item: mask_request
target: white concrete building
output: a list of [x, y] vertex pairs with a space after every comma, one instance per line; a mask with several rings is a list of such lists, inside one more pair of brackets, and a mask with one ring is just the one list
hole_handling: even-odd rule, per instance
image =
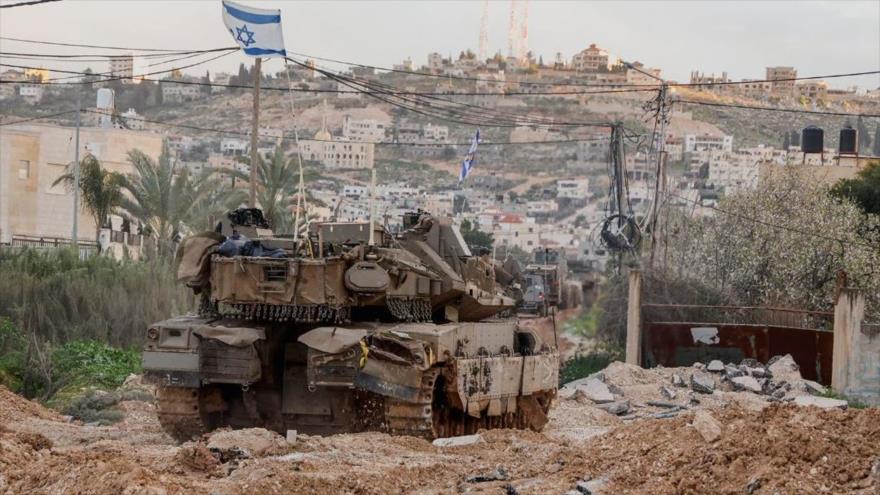
[[386, 124], [376, 120], [358, 120], [352, 119], [350, 115], [345, 115], [343, 119], [342, 137], [351, 141], [376, 143], [385, 141], [387, 128]]
[[732, 151], [732, 146], [733, 136], [729, 135], [718, 136], [706, 134], [700, 135], [688, 134], [684, 136], [684, 152], [690, 152], [708, 150]]
[[34, 105], [40, 102], [44, 93], [44, 87], [42, 84], [28, 83], [19, 85], [19, 95], [26, 100], [28, 104]]
[[579, 178], [577, 179], [561, 179], [557, 181], [557, 198], [580, 199], [586, 199], [589, 195], [589, 178]]
[[170, 80], [165, 80], [161, 82], [163, 103], [176, 103], [198, 99], [202, 97], [201, 86], [194, 84], [183, 84]]

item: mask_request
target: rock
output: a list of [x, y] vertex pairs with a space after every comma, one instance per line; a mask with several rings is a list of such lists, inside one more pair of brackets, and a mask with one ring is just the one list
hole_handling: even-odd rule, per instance
[[715, 389], [715, 382], [713, 377], [702, 373], [695, 372], [691, 375], [690, 384], [692, 390], [700, 393], [711, 394]]
[[744, 371], [735, 366], [731, 365], [725, 365], [725, 375], [727, 379], [731, 380], [736, 377], [740, 377], [744, 375]]
[[602, 495], [602, 488], [606, 483], [606, 479], [597, 479], [591, 480], [579, 481], [576, 485], [576, 493], [583, 495]]
[[835, 408], [844, 409], [848, 408], [848, 401], [824, 397], [810, 396], [800, 396], [794, 398], [794, 403], [799, 406], [813, 406], [825, 409], [831, 409]]
[[453, 437], [440, 438], [433, 440], [432, 444], [436, 447], [457, 447], [471, 445], [485, 442], [482, 436], [478, 434], [474, 434], [472, 435], [468, 435]]
[[211, 451], [219, 453], [221, 458], [260, 457], [271, 454], [286, 452], [289, 446], [284, 438], [277, 433], [261, 428], [247, 428], [249, 429], [217, 431], [210, 436], [207, 446]]
[[711, 443], [717, 441], [720, 437], [722, 432], [721, 425], [711, 414], [704, 410], [698, 410], [695, 414], [691, 425], [698, 431], [705, 441]]
[[731, 379], [736, 389], [750, 391], [757, 394], [762, 392], [762, 387], [760, 383], [754, 377], [750, 376], [740, 376]]
[[272, 458], [282, 461], [296, 463], [303, 462], [305, 458], [305, 454], [300, 452], [296, 452]]
[[673, 386], [678, 387], [685, 387], [686, 385], [685, 381], [684, 380], [679, 374], [675, 373], [672, 376], [672, 382]]
[[591, 379], [577, 386], [577, 388], [580, 394], [597, 404], [612, 402], [614, 401], [614, 397], [606, 384], [596, 379]]
[[761, 477], [752, 478], [746, 486], [746, 494], [750, 495], [754, 493], [761, 487], [762, 481]]
[[760, 362], [758, 360], [751, 358], [745, 358], [740, 362], [740, 366], [742, 366], [752, 368], [758, 367], [762, 366]]
[[501, 467], [497, 467], [496, 469], [489, 473], [478, 475], [469, 476], [466, 480], [469, 483], [475, 483], [495, 481], [505, 481], [508, 479], [508, 475], [506, 471]]
[[700, 404], [700, 401], [698, 397], [698, 394], [692, 391], [688, 391], [688, 404], [692, 406]]
[[697, 362], [693, 364], [692, 367], [696, 369], [701, 370], [705, 368], [705, 365], [701, 362]]
[[718, 360], [713, 360], [707, 365], [707, 370], [711, 372], [723, 372], [725, 369], [724, 363], [722, 361]]
[[557, 393], [557, 397], [562, 400], [570, 400], [575, 399], [578, 391], [575, 387], [570, 387], [566, 385], [559, 389]]
[[611, 414], [618, 415], [625, 414], [629, 412], [631, 407], [629, 400], [624, 401], [613, 402], [609, 403], [597, 404], [596, 408], [597, 407]]
[[287, 430], [286, 435], [286, 440], [288, 444], [295, 444], [297, 441], [297, 430]]
[[767, 370], [761, 367], [747, 367], [747, 374], [757, 378], [763, 378], [769, 376]]
[[676, 398], [676, 392], [671, 388], [661, 384], [660, 388], [660, 392], [663, 397], [668, 400], [672, 400]]
[[799, 367], [792, 357], [792, 356], [788, 354], [780, 357], [778, 356], [771, 359], [766, 368], [773, 377], [791, 382], [798, 382], [803, 380], [799, 371]]
[[804, 385], [804, 389], [808, 392], [813, 395], [823, 395], [827, 393], [827, 389], [822, 385], [814, 381], [810, 380], [803, 380]]

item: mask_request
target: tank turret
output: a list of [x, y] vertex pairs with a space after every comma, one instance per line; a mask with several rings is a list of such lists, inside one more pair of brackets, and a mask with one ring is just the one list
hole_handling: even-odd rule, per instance
[[274, 234], [258, 209], [240, 209], [230, 213], [214, 231], [185, 238], [178, 253], [178, 278], [202, 297], [198, 315], [180, 317], [155, 324], [148, 329], [143, 361], [146, 375], [157, 383], [159, 418], [168, 431], [181, 440], [219, 426], [262, 426], [282, 431], [289, 429], [318, 434], [373, 429], [430, 437], [471, 432], [488, 427], [542, 428], [558, 383], [558, 353], [513, 319], [498, 317], [514, 307], [515, 278], [488, 257], [472, 254], [451, 219], [415, 212], [405, 215], [402, 230], [394, 235], [377, 225], [371, 236], [369, 223], [313, 223], [302, 239]]

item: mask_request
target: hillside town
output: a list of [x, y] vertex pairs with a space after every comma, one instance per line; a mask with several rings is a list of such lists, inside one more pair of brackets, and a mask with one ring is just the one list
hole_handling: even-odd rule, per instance
[[[162, 35], [149, 21], [159, 15], [140, 4], [112, 5], [90, 0], [0, 0], [0, 279], [0, 406], [0, 493], [262, 493], [746, 494], [880, 493], [880, 50], [876, 30], [842, 29], [838, 41], [853, 49], [819, 65], [793, 25], [735, 24], [740, 15], [758, 15], [757, 4], [735, 12], [726, 5], [622, 2], [613, 16], [596, 2], [467, 2], [400, 5], [401, 13], [383, 2], [179, 1], [179, 20], [189, 28]], [[634, 29], [642, 49], [595, 23], [623, 19], [628, 7], [639, 23], [652, 23], [651, 15], [684, 24], [675, 38], [693, 45], [695, 54], [668, 56], [679, 46]], [[122, 38], [117, 27], [73, 39], [43, 13], [111, 23], [129, 14], [144, 17], [143, 31]], [[446, 8], [463, 16], [453, 45], [428, 25], [423, 40], [401, 40], [408, 8], [446, 23]], [[843, 26], [852, 16], [811, 4], [798, 13], [810, 25]], [[704, 40], [698, 14], [721, 18], [717, 38]], [[856, 1], [843, 1], [869, 21], [880, 17]], [[568, 25], [586, 11], [590, 30]], [[385, 47], [366, 58], [356, 44]]]

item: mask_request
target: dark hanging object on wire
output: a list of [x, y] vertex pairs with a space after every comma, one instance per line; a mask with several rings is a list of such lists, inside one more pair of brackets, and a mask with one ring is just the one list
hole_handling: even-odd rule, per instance
[[858, 154], [858, 131], [848, 124], [840, 130], [839, 141], [839, 154], [843, 155], [848, 154], [853, 155]]
[[821, 128], [811, 125], [806, 127], [802, 130], [801, 149], [803, 153], [807, 153], [816, 154], [823, 153], [824, 149], [824, 132]]
[[603, 222], [600, 236], [603, 246], [612, 251], [632, 251], [637, 249], [640, 244], [642, 237], [641, 231], [634, 217], [616, 214], [606, 218]]
[[796, 131], [791, 131], [790, 136], [790, 145], [800, 147], [801, 143], [800, 134]]

